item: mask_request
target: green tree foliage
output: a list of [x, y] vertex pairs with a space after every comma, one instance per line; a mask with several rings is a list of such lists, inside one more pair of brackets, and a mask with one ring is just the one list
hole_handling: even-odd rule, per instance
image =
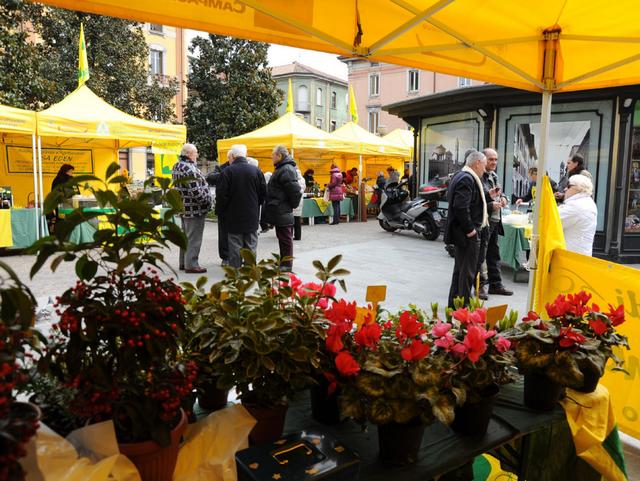
[[[84, 25], [90, 76], [87, 85], [107, 102], [132, 115], [158, 121], [171, 121], [174, 116], [171, 102], [177, 91], [178, 82], [174, 80], [162, 83], [155, 79], [149, 82], [149, 50], [139, 23], [103, 16], [87, 14], [33, 4], [27, 4], [22, 0], [3, 0], [0, 4], [0, 33], [0, 52], [7, 51], [7, 47], [19, 42], [24, 57], [16, 60], [1, 58], [0, 62], [15, 62], [14, 68], [0, 68], [0, 81], [4, 103], [21, 107], [44, 108], [61, 100], [77, 87], [78, 39], [81, 21]], [[27, 41], [27, 35], [21, 32], [24, 25], [29, 25], [38, 41]], [[16, 84], [13, 89], [3, 87], [12, 82]], [[6, 92], [12, 92], [10, 98]]]
[[221, 36], [211, 35], [207, 38], [196, 37], [188, 49], [195, 56], [191, 60], [191, 71], [187, 84], [189, 94], [185, 110], [185, 121], [188, 131], [189, 141], [197, 145], [202, 156], [209, 160], [217, 159], [216, 140], [243, 134], [260, 127], [274, 120], [277, 116], [277, 108], [283, 97], [271, 75], [267, 60], [268, 44]]

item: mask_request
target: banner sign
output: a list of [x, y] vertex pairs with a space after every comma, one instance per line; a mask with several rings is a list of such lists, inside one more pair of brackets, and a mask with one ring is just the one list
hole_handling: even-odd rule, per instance
[[[69, 164], [74, 165], [74, 174], [90, 174], [94, 173], [93, 151], [89, 149], [42, 148], [42, 173], [45, 175], [56, 175], [63, 164]], [[33, 174], [33, 154], [32, 147], [6, 146], [7, 170], [8, 173]]]
[[541, 305], [552, 302], [559, 293], [575, 293], [583, 290], [593, 295], [591, 302], [598, 304], [602, 310], [607, 310], [610, 303], [614, 308], [623, 303], [625, 311], [625, 322], [616, 329], [628, 338], [631, 350], [621, 349], [615, 353], [625, 361], [623, 368], [629, 373], [607, 371], [601, 381], [609, 390], [618, 424], [620, 430], [636, 438], [640, 438], [640, 270], [614, 263], [578, 254], [561, 249], [555, 249], [550, 264], [550, 274], [542, 290]]

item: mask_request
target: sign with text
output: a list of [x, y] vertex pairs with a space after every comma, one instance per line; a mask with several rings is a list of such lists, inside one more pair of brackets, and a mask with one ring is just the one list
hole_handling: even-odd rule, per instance
[[615, 307], [623, 303], [625, 310], [625, 322], [616, 328], [620, 333], [628, 337], [631, 350], [616, 350], [617, 355], [625, 361], [624, 368], [628, 373], [607, 371], [601, 381], [609, 390], [620, 431], [640, 439], [640, 270], [614, 263], [586, 256], [560, 249], [555, 249], [551, 260], [549, 277], [541, 295], [541, 305], [553, 301], [559, 293], [574, 293], [583, 290], [592, 294], [592, 301], [606, 311], [609, 303]]
[[[42, 174], [56, 175], [63, 164], [69, 164], [74, 165], [74, 174], [90, 174], [94, 173], [93, 152], [89, 149], [42, 148]], [[12, 173], [29, 174], [33, 173], [32, 147], [6, 146], [7, 170], [8, 173]]]

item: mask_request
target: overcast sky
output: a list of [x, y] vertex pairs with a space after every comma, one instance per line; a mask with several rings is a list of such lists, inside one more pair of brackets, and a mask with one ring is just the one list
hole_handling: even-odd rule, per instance
[[[347, 73], [347, 66], [337, 59], [337, 55], [284, 46], [271, 44], [269, 51], [269, 66], [275, 66], [284, 65], [296, 61], [337, 77], [346, 81], [348, 76]], [[206, 33], [199, 32], [189, 29], [186, 33], [186, 41], [188, 46], [195, 36], [206, 36]]]

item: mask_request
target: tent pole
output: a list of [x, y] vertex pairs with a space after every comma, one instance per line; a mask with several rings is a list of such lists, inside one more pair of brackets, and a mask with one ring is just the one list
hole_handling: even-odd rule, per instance
[[[36, 135], [34, 132], [32, 135], [32, 151], [33, 171], [34, 193], [34, 204], [36, 211], [35, 219], [36, 235], [36, 240], [40, 239], [40, 218], [38, 214], [38, 209], [42, 208], [39, 205], [38, 181], [37, 166], [37, 160]], [[42, 214], [42, 210], [40, 211]]]
[[39, 187], [39, 191], [41, 204], [40, 218], [43, 237], [46, 229], [46, 221], [43, 210], [44, 206], [43, 184], [42, 175], [42, 143], [41, 138], [42, 137], [38, 136], [38, 163]]
[[[363, 211], [362, 205], [363, 207], [365, 201], [363, 201], [364, 191], [362, 187], [363, 179], [363, 164], [362, 154], [359, 155], [359, 166], [358, 191], [358, 222], [363, 222], [363, 214], [362, 209]], [[365, 207], [366, 210], [366, 204]]]
[[533, 210], [533, 225], [529, 263], [529, 267], [530, 271], [529, 275], [528, 296], [527, 305], [529, 311], [533, 309], [533, 305], [535, 298], [535, 286], [537, 274], [537, 245], [539, 238], [539, 225], [540, 215], [542, 208], [542, 188], [541, 190], [543, 176], [546, 175], [547, 167], [548, 140], [551, 117], [552, 93], [546, 90], [542, 94], [541, 125], [540, 136], [540, 157], [538, 163], [537, 197]]

